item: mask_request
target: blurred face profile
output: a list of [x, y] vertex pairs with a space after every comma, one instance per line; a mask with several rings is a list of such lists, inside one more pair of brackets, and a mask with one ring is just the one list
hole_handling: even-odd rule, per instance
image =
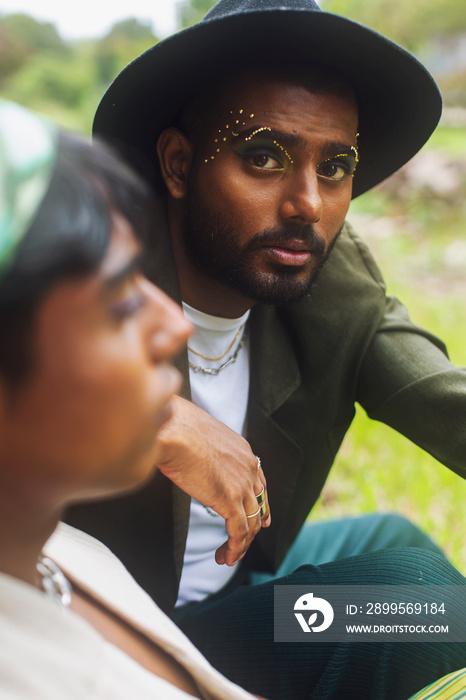
[[168, 362], [188, 338], [190, 328], [178, 306], [142, 276], [139, 268], [140, 250], [129, 223], [119, 215], [114, 213], [112, 235], [104, 260], [96, 273], [84, 278], [65, 280], [50, 290], [38, 310], [33, 331], [33, 368], [10, 401], [4, 401], [1, 408], [3, 433], [0, 450], [0, 462], [9, 466], [6, 478], [21, 484], [32, 503], [37, 497], [59, 503], [109, 495], [138, 485], [150, 475], [157, 458], [157, 432], [171, 415], [170, 401], [180, 386], [180, 375]]

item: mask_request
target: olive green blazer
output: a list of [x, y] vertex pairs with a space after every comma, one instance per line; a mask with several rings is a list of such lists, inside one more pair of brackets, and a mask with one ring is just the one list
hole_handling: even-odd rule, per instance
[[[336, 454], [355, 414], [354, 403], [359, 402], [372, 418], [383, 421], [412, 440], [457, 473], [466, 476], [466, 369], [457, 369], [449, 362], [444, 345], [434, 336], [411, 322], [404, 307], [394, 298], [386, 297], [383, 279], [367, 247], [347, 224], [314, 290], [305, 300], [282, 309], [259, 304], [252, 309], [250, 320], [250, 390], [247, 421], [248, 438], [254, 452], [260, 456], [267, 479], [273, 526], [260, 532], [243, 561], [246, 567], [272, 571], [278, 566], [320, 494]], [[72, 508], [67, 520], [105, 542], [162, 608], [169, 612], [176, 600], [189, 519], [189, 498], [158, 471], [150, 483], [136, 494], [106, 502]], [[166, 223], [158, 231], [155, 248], [149, 257], [148, 276], [177, 301], [181, 299]], [[186, 352], [175, 361], [185, 376], [184, 395], [190, 397]]]

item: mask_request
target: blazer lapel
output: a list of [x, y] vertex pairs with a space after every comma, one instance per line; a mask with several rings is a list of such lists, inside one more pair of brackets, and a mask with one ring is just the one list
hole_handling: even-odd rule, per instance
[[269, 499], [272, 507], [272, 526], [262, 531], [251, 547], [247, 558], [255, 568], [274, 568], [281, 556], [280, 542], [285, 522], [285, 515], [289, 508], [297, 480], [304, 463], [304, 456], [301, 449], [275, 420], [274, 415], [281, 410], [301, 384], [301, 377], [295, 351], [286, 324], [286, 311], [279, 313], [275, 307], [258, 306], [253, 309], [251, 316], [250, 394], [248, 410], [248, 439], [255, 453], [260, 456], [267, 481]]

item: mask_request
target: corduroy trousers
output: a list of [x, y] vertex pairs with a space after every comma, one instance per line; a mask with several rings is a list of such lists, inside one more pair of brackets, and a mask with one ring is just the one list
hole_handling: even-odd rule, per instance
[[278, 584], [311, 585], [466, 585], [466, 579], [452, 566], [434, 543], [410, 522], [396, 515], [374, 515], [305, 525], [276, 574], [251, 573], [247, 583], [211, 596], [202, 602], [188, 604], [175, 610], [173, 619], [214, 666], [230, 679], [256, 695], [273, 700], [403, 700], [443, 675], [466, 666], [466, 643], [355, 642], [335, 643], [274, 643], [274, 586]]

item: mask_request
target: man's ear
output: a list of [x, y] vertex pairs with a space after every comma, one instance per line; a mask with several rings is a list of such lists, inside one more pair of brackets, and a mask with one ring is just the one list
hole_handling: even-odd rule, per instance
[[158, 140], [157, 147], [157, 151], [162, 175], [169, 192], [174, 199], [185, 199], [187, 188], [187, 178], [192, 158], [192, 147], [186, 136], [180, 131], [174, 127], [170, 127], [162, 132]]

